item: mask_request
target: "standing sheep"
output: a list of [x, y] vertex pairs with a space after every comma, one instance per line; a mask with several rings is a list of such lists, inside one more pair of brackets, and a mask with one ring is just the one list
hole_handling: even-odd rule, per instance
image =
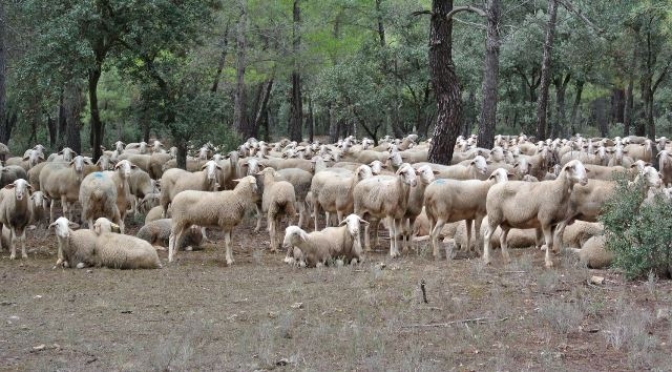
[[85, 176], [97, 170], [98, 166], [92, 165], [81, 156], [77, 156], [69, 163], [51, 163], [44, 167], [41, 172], [39, 177], [41, 189], [50, 200], [50, 222], [54, 222], [54, 202], [57, 200], [61, 202], [63, 210], [63, 215], [68, 214], [72, 220], [72, 205], [79, 200], [79, 189], [81, 182]]
[[80, 185], [79, 198], [82, 208], [82, 221], [86, 221], [90, 229], [92, 228], [95, 220], [100, 217], [104, 217], [108, 218], [117, 224], [122, 225], [121, 220], [121, 214], [117, 205], [117, 186], [110, 176], [106, 174], [108, 172], [95, 172], [86, 176]]
[[475, 219], [475, 231], [480, 231], [481, 222], [487, 214], [486, 207], [486, 198], [489, 189], [498, 183], [507, 182], [509, 174], [501, 168], [496, 170], [487, 181], [473, 180], [464, 180], [438, 179], [430, 184], [425, 191], [424, 202], [426, 212], [430, 225], [430, 233], [434, 257], [439, 258], [440, 254], [438, 242], [439, 235], [445, 223], [450, 223], [466, 219], [467, 235], [467, 250], [471, 250], [472, 223]]
[[195, 224], [205, 227], [221, 227], [225, 233], [226, 259], [228, 266], [234, 263], [231, 250], [232, 231], [234, 227], [240, 223], [247, 209], [255, 204], [259, 197], [256, 181], [253, 176], [247, 176], [238, 180], [238, 185], [232, 190], [214, 192], [187, 190], [182, 192], [175, 197], [172, 204], [172, 223], [169, 244], [169, 263], [174, 259], [176, 244], [181, 238], [187, 228]]
[[223, 168], [214, 161], [208, 161], [201, 167], [202, 171], [193, 173], [177, 168], [172, 168], [163, 173], [161, 180], [161, 204], [163, 208], [163, 217], [165, 218], [167, 215], [168, 208], [175, 196], [182, 191], [186, 190], [209, 191], [215, 191], [218, 187], [218, 173]]
[[30, 197], [30, 201], [29, 206], [31, 218], [31, 224], [38, 225], [46, 220], [47, 212], [48, 207], [49, 209], [49, 199], [40, 191], [35, 191]]
[[[270, 236], [270, 250], [274, 253], [279, 245], [277, 226], [281, 221], [283, 216], [287, 217], [288, 224], [291, 224], [296, 214], [295, 207], [296, 199], [294, 189], [291, 183], [284, 181], [275, 181], [279, 176], [273, 168], [266, 168], [257, 174], [257, 185], [261, 185], [263, 189], [262, 196], [261, 211], [267, 213], [267, 225]], [[260, 213], [259, 215], [259, 223], [260, 221]]]
[[14, 240], [19, 239], [21, 243], [22, 253], [22, 258], [27, 258], [27, 254], [25, 248], [25, 229], [30, 221], [29, 194], [32, 188], [25, 179], [18, 179], [0, 190], [0, 232], [5, 224], [11, 231], [9, 244], [10, 252], [10, 259], [16, 259]]
[[[403, 163], [394, 176], [377, 176], [365, 179], [356, 184], [353, 191], [354, 211], [360, 218], [368, 217], [379, 220], [384, 218], [388, 219], [390, 234], [390, 256], [394, 258], [400, 256], [398, 245], [398, 234], [401, 229], [401, 221], [406, 211], [410, 188], [418, 183], [415, 171], [409, 163]], [[370, 250], [370, 239], [367, 231], [366, 236], [366, 247]]]
[[484, 250], [483, 259], [486, 264], [490, 264], [490, 236], [498, 227], [502, 227], [501, 242], [502, 254], [505, 262], [509, 262], [506, 239], [510, 228], [541, 228], [544, 234], [546, 250], [545, 257], [545, 267], [552, 267], [553, 263], [550, 256], [553, 245], [553, 226], [563, 221], [566, 215], [572, 188], [576, 182], [586, 186], [588, 180], [585, 168], [579, 160], [572, 160], [565, 165], [556, 180], [533, 183], [518, 181], [513, 181], [495, 185], [491, 187], [487, 194], [486, 205], [488, 220], [488, 228], [484, 237]]

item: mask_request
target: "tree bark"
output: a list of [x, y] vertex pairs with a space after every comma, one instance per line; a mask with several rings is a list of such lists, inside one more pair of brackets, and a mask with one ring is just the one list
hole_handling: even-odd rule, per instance
[[244, 136], [248, 126], [247, 117], [245, 80], [246, 66], [246, 54], [247, 42], [246, 38], [247, 20], [247, 11], [246, 0], [244, 2], [238, 25], [236, 41], [237, 54], [236, 69], [236, 88], [234, 102], [234, 129], [239, 133]]
[[292, 87], [291, 92], [290, 119], [289, 128], [290, 140], [300, 142], [302, 139], [302, 123], [303, 113], [301, 87], [301, 82], [299, 58], [300, 38], [300, 0], [294, 0], [293, 5], [293, 70], [291, 76]]
[[82, 108], [82, 94], [81, 87], [75, 82], [70, 82], [65, 86], [64, 97], [64, 104], [66, 123], [66, 146], [70, 148], [79, 154], [81, 154], [81, 123], [80, 116]]
[[89, 105], [91, 117], [91, 122], [90, 120], [92, 139], [91, 143], [93, 154], [92, 158], [93, 162], [97, 162], [98, 158], [102, 155], [103, 128], [99, 112], [97, 92], [97, 86], [101, 76], [102, 70], [102, 58], [96, 65], [89, 70], [88, 78], [89, 100]]
[[[261, 103], [255, 117], [253, 126], [257, 132], [261, 124], [262, 120], [268, 108], [268, 104], [270, 97], [271, 91], [274, 83], [274, 79], [272, 77], [271, 80], [267, 81], [264, 85], [261, 99]], [[270, 133], [267, 133], [267, 137], [270, 137]]]
[[223, 37], [222, 42], [222, 50], [218, 64], [216, 72], [211, 90], [212, 93], [216, 93], [218, 88], [219, 83], [226, 59], [228, 52], [228, 36], [229, 32], [230, 20], [227, 20]]
[[6, 117], [6, 60], [5, 37], [5, 26], [6, 18], [4, 8], [4, 1], [0, 1], [0, 142], [5, 144], [9, 142], [10, 132], [7, 127], [8, 121]]
[[551, 133], [551, 137], [555, 138], [561, 136], [563, 132], [565, 132], [567, 127], [566, 124], [566, 90], [568, 85], [571, 78], [571, 74], [569, 73], [563, 78], [565, 79], [559, 78], [554, 81], [556, 93], [556, 115], [555, 124], [553, 125], [553, 129]]
[[574, 101], [572, 105], [570, 121], [570, 127], [571, 131], [570, 135], [574, 135], [575, 133], [578, 117], [578, 108], [581, 103], [583, 88], [586, 82], [582, 80], [577, 80], [575, 86], [576, 91], [575, 94]]
[[437, 115], [436, 124], [433, 136], [433, 143], [429, 153], [429, 161], [438, 164], [450, 164], [453, 154], [455, 144], [460, 132], [462, 121], [462, 106], [459, 82], [455, 71], [455, 67], [452, 58], [452, 20], [446, 19], [446, 15], [453, 10], [453, 0], [432, 0], [432, 13], [430, 25], [429, 50], [429, 60], [430, 74], [437, 103]]
[[484, 66], [484, 77], [482, 85], [483, 103], [480, 118], [477, 143], [479, 147], [488, 148], [493, 148], [497, 117], [498, 91], [499, 65], [500, 38], [499, 36], [499, 21], [501, 14], [501, 9], [500, 0], [488, 0], [487, 5], [487, 10], [486, 52]]
[[611, 103], [611, 123], [623, 123], [624, 119], [623, 115], [625, 106], [625, 90], [621, 88], [612, 88]]
[[625, 92], [625, 103], [623, 117], [624, 121], [623, 122], [623, 136], [626, 137], [630, 135], [630, 128], [632, 124], [634, 103], [633, 95], [634, 85], [633, 75], [631, 71], [630, 75], [627, 88]]
[[543, 140], [546, 138], [548, 95], [549, 88], [551, 77], [551, 67], [553, 42], [555, 31], [558, 5], [556, 0], [549, 0], [548, 9], [548, 23], [547, 23], [541, 71], [541, 75], [540, 92], [537, 103], [537, 140]]

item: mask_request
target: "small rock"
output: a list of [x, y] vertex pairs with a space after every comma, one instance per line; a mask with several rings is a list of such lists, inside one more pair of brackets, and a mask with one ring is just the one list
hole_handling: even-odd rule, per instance
[[36, 295], [32, 298], [35, 299], [40, 299], [43, 297], [40, 295]]
[[134, 312], [131, 310], [123, 310], [121, 311], [120, 312], [120, 313], [125, 314], [130, 314]]
[[591, 276], [590, 281], [591, 284], [600, 285], [604, 284], [605, 279], [604, 277], [596, 276]]
[[33, 347], [33, 350], [37, 351], [41, 351], [45, 349], [46, 347], [46, 345], [43, 344]]
[[670, 314], [671, 312], [669, 308], [662, 308], [657, 310], [656, 317], [657, 320], [667, 320], [670, 318]]
[[282, 358], [276, 362], [276, 366], [285, 366], [289, 364], [289, 360], [286, 358]]
[[278, 312], [273, 311], [269, 311], [268, 314], [269, 318], [273, 318], [272, 319], [277, 317], [278, 316]]
[[26, 325], [24, 324], [20, 326], [20, 329], [23, 330], [29, 330], [29, 327]]
[[302, 302], [298, 302], [294, 304], [290, 307], [292, 308], [295, 309], [303, 309], [304, 307], [304, 306]]
[[93, 273], [93, 270], [89, 269], [85, 271], [88, 273]]
[[17, 321], [21, 318], [19, 316], [13, 315], [14, 316], [10, 316], [9, 319], [11, 321]]

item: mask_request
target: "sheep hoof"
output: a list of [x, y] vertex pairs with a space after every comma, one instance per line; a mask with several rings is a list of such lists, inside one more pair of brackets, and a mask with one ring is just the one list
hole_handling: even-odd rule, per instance
[[12, 260], [16, 259], [16, 255], [14, 254], [10, 254], [10, 260]]
[[291, 257], [285, 257], [283, 261], [284, 262], [291, 265], [292, 264], [294, 264], [295, 260]]
[[545, 264], [545, 268], [552, 268], [554, 265], [552, 261], [547, 262]]
[[227, 266], [231, 266], [235, 261], [232, 259], [227, 259], [226, 262], [227, 262]]
[[400, 257], [400, 253], [398, 252], [391, 252], [390, 255], [391, 258], [396, 258]]
[[23, 259], [27, 259], [28, 257], [29, 256], [25, 253], [22, 253], [22, 257]]

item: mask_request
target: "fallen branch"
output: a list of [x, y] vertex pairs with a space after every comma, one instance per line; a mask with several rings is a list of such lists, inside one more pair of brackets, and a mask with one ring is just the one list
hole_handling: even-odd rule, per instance
[[458, 324], [478, 323], [489, 322], [500, 322], [509, 318], [505, 317], [500, 319], [496, 319], [485, 317], [477, 317], [479, 318], [464, 319], [441, 323], [417, 324], [413, 324], [401, 326], [402, 329], [407, 328], [443, 328]]

